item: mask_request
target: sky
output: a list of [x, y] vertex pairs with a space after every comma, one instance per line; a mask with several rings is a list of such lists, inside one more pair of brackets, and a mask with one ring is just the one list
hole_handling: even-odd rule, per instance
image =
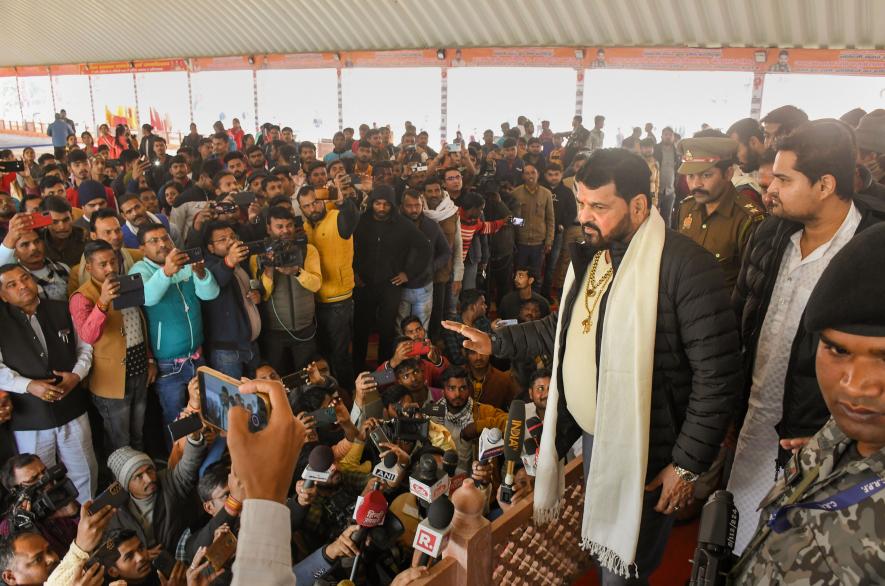
[[[734, 72], [684, 72], [619, 70], [587, 70], [582, 108], [588, 128], [595, 114], [606, 115], [605, 146], [616, 146], [619, 131], [627, 136], [632, 128], [652, 121], [658, 134], [667, 125], [688, 136], [704, 123], [723, 129], [750, 113], [751, 73]], [[450, 140], [458, 129], [469, 139], [489, 127], [500, 135], [500, 123], [525, 115], [539, 128], [541, 120], [549, 120], [554, 131], [568, 131], [575, 108], [576, 71], [571, 68], [454, 68], [447, 71], [448, 134]], [[342, 73], [343, 121], [345, 126], [390, 124], [398, 138], [407, 120], [430, 133], [432, 145], [440, 144], [440, 105], [442, 98], [439, 68], [343, 69]], [[272, 121], [293, 127], [299, 140], [329, 139], [338, 128], [337, 85], [335, 69], [261, 70], [257, 75], [259, 122]], [[868, 110], [885, 107], [885, 78], [841, 76], [767, 74], [761, 113], [790, 102], [804, 109], [811, 118], [836, 117], [857, 106]], [[252, 71], [197, 72], [191, 76], [194, 119], [202, 133], [209, 133], [214, 120], [222, 120], [227, 127], [235, 116], [249, 132], [255, 129]], [[148, 123], [150, 106], [171, 120], [173, 129], [186, 132], [190, 118], [186, 72], [136, 74], [140, 120]], [[97, 123], [103, 122], [105, 108], [134, 107], [136, 88], [131, 74], [94, 75], [92, 87]], [[66, 109], [71, 118], [92, 130], [93, 116], [87, 76], [55, 76], [55, 107]], [[21, 77], [20, 90], [25, 120], [48, 122], [52, 120], [53, 100], [48, 77]], [[20, 120], [21, 115], [15, 78], [4, 77], [0, 79], [0, 120]]]

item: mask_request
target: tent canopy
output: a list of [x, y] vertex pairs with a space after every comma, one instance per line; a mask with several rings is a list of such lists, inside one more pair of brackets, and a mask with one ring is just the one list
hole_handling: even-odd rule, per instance
[[861, 48], [871, 49], [885, 47], [885, 28], [874, 24], [885, 22], [885, 2], [878, 0], [367, 0], [148, 0], [144, 1], [122, 0], [44, 0], [39, 2], [3, 1], [5, 39], [0, 66], [50, 65], [72, 63], [94, 63], [124, 60], [266, 54], [449, 47], [642, 46]]

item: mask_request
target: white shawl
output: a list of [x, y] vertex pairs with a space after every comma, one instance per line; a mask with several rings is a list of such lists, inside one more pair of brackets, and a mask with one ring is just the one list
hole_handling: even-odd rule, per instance
[[[611, 285], [605, 314], [598, 371], [598, 390], [594, 380], [587, 380], [586, 393], [596, 393], [597, 401], [594, 442], [586, 484], [581, 543], [606, 569], [624, 577], [636, 576], [635, 555], [641, 521], [647, 460], [654, 348], [660, 267], [666, 227], [658, 211], [652, 208], [650, 215], [633, 237]], [[542, 524], [558, 518], [560, 500], [564, 490], [563, 468], [558, 458], [555, 445], [558, 410], [554, 407], [546, 410], [536, 480], [534, 503], [535, 519]], [[564, 326], [560, 312], [554, 353], [553, 378], [548, 395], [548, 405], [558, 405], [559, 331]], [[569, 291], [576, 278], [570, 265], [562, 292]]]

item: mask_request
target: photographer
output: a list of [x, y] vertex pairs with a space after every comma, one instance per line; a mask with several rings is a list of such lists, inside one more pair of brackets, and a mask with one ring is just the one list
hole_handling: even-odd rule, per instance
[[69, 306], [75, 329], [82, 340], [93, 347], [93, 364], [88, 383], [92, 400], [102, 418], [107, 441], [104, 448], [109, 452], [128, 444], [142, 450], [143, 427], [147, 400], [147, 387], [154, 382], [158, 373], [157, 366], [147, 347], [147, 325], [141, 310], [135, 306], [118, 310], [112, 306], [120, 291], [119, 266], [116, 254], [111, 245], [103, 240], [93, 240], [87, 244], [84, 254], [85, 266], [90, 278], [72, 295]]
[[[0, 536], [8, 536], [25, 528], [39, 532], [49, 543], [52, 550], [60, 557], [64, 555], [76, 535], [78, 519], [79, 507], [74, 499], [76, 495], [74, 491], [66, 495], [60, 490], [54, 493], [59, 499], [42, 497], [55, 486], [65, 482], [70, 482], [66, 477], [60, 480], [54, 480], [49, 477], [46, 466], [35, 454], [24, 453], [8, 459], [0, 469], [0, 483], [11, 496], [10, 506], [0, 521]], [[52, 506], [35, 505], [32, 500], [40, 500]], [[54, 510], [45, 510], [57, 506]]]
[[267, 227], [273, 248], [272, 252], [250, 261], [257, 279], [259, 275], [264, 289], [263, 320], [264, 327], [260, 342], [262, 355], [277, 372], [285, 375], [304, 367], [316, 351], [315, 293], [320, 289], [323, 280], [319, 255], [316, 248], [307, 242], [303, 232], [296, 224], [295, 217], [286, 209], [277, 207], [269, 210], [267, 218]]
[[219, 287], [219, 295], [214, 299], [203, 303], [206, 315], [207, 358], [211, 367], [236, 379], [244, 375], [252, 377], [260, 361], [257, 340], [261, 331], [261, 319], [257, 305], [261, 298], [261, 293], [241, 265], [249, 258], [248, 247], [239, 240], [233, 227], [228, 223], [213, 221], [205, 227], [203, 244], [208, 253], [206, 265]]

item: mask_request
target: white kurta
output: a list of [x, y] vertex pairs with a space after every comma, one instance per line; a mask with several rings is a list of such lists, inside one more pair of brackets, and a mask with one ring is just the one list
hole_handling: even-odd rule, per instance
[[747, 545], [755, 532], [759, 520], [758, 505], [774, 484], [779, 440], [775, 426], [781, 419], [785, 380], [793, 342], [802, 316], [813, 288], [832, 258], [854, 235], [862, 217], [853, 203], [841, 226], [830, 241], [819, 247], [803, 259], [800, 248], [801, 231], [795, 232], [785, 250], [759, 337], [753, 372], [748, 411], [737, 442], [735, 458], [728, 486], [739, 512], [739, 524], [734, 553], [739, 555]]

